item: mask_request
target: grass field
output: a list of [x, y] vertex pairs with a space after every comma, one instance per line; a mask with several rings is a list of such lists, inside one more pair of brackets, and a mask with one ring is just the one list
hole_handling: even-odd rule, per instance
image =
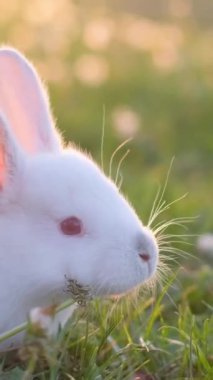
[[[33, 60], [48, 85], [54, 114], [66, 141], [73, 141], [89, 152], [100, 164], [103, 118], [105, 126], [103, 156], [105, 172], [109, 173], [110, 159], [116, 147], [128, 138], [133, 137], [117, 154], [113, 164], [112, 173], [115, 179], [119, 162], [128, 149], [131, 149], [120, 170], [123, 179], [122, 190], [134, 206], [146, 225], [158, 188], [163, 187], [173, 157], [173, 164], [163, 198], [168, 204], [188, 193], [186, 197], [173, 204], [159, 215], [157, 222], [163, 222], [177, 218], [192, 218], [191, 223], [185, 223], [185, 228], [175, 225], [169, 226], [170, 244], [162, 253], [166, 257], [170, 272], [165, 272], [161, 284], [150, 290], [142, 288], [138, 297], [132, 295], [120, 300], [93, 300], [86, 308], [80, 308], [65, 331], [59, 333], [58, 339], [51, 341], [47, 339], [29, 336], [27, 345], [21, 351], [18, 358], [2, 357], [0, 364], [0, 379], [73, 379], [97, 380], [106, 379], [164, 380], [175, 379], [213, 379], [213, 246], [209, 256], [197, 248], [198, 235], [213, 233], [213, 106], [213, 18], [210, 14], [211, 2], [205, 1], [202, 6], [197, 2], [171, 1], [172, 5], [166, 6], [167, 2], [159, 1], [157, 9], [145, 6], [145, 2], [136, 1], [111, 3], [95, 2], [47, 1], [20, 1], [11, 0], [0, 4], [0, 41], [21, 49]], [[170, 247], [174, 247], [173, 260], [168, 260], [171, 256]]]

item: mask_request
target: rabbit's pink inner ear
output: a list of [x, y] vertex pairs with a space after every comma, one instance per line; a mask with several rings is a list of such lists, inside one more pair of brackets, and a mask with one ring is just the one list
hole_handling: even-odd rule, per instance
[[13, 122], [13, 120], [12, 119], [13, 126], [13, 130], [15, 133], [16, 138], [17, 136], [17, 141], [19, 141], [20, 145], [24, 148], [26, 152], [32, 154], [36, 153], [37, 149], [37, 144], [36, 146], [37, 141], [36, 140], [36, 136], [33, 136], [33, 133], [31, 137], [30, 134], [26, 132], [25, 128], [22, 128], [22, 118], [21, 120], [22, 115], [19, 115], [18, 109], [17, 112], [14, 112], [14, 116], [19, 120], [20, 120], [20, 123]]
[[5, 180], [5, 168], [4, 155], [3, 146], [0, 145], [0, 192], [3, 188], [3, 187]]
[[[16, 140], [25, 151], [30, 154], [35, 154], [50, 149], [51, 145], [51, 134], [47, 133], [46, 129], [52, 121], [51, 119], [51, 115], [46, 115], [43, 111], [43, 107], [42, 98], [38, 97], [41, 95], [39, 91], [36, 92], [36, 87], [30, 81], [26, 83], [26, 77], [22, 78], [23, 74], [17, 70], [15, 79], [13, 84], [14, 88], [5, 85], [5, 87], [1, 89], [3, 96], [1, 100], [3, 103], [3, 108], [7, 109], [7, 116], [10, 122], [10, 125], [13, 130]], [[15, 95], [14, 96], [10, 105], [11, 95]]]
[[61, 150], [61, 145], [59, 136], [55, 128], [50, 110], [47, 93], [36, 71], [26, 58], [16, 51], [10, 48], [0, 49], [0, 108], [4, 113], [9, 121], [10, 127], [18, 144], [28, 153], [32, 154], [49, 151], [57, 151]]

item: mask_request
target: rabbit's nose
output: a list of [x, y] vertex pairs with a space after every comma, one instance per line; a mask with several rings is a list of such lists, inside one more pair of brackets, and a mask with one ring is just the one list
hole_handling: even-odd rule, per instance
[[148, 246], [147, 237], [145, 235], [139, 234], [137, 237], [136, 242], [136, 246], [139, 257], [145, 262], [149, 262], [150, 258], [151, 260], [149, 249], [146, 247]]
[[150, 255], [148, 253], [144, 252], [143, 252], [139, 254], [140, 258], [145, 262], [148, 262], [150, 259]]

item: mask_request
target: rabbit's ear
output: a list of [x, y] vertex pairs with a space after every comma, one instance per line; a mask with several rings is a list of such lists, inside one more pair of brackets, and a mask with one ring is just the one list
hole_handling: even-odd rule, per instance
[[17, 140], [20, 145], [27, 152], [31, 154], [48, 151], [58, 151], [61, 147], [61, 142], [58, 134], [55, 128], [51, 114], [47, 94], [36, 71], [26, 58], [14, 49], [10, 48], [2, 48], [0, 51], [0, 110], [4, 113]]
[[13, 193], [16, 186], [15, 185], [20, 176], [19, 173], [23, 170], [25, 161], [24, 154], [21, 150], [17, 144], [12, 134], [11, 133], [7, 119], [0, 112], [0, 201], [2, 193], [8, 195], [12, 192]]

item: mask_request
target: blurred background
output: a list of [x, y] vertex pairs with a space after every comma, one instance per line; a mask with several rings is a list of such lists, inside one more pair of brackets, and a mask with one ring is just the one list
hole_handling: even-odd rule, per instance
[[114, 160], [113, 175], [116, 175], [117, 165], [125, 152], [130, 149], [128, 156], [122, 165], [121, 171], [123, 179], [122, 188], [146, 224], [159, 185], [164, 183], [172, 158], [175, 158], [165, 194], [166, 201], [170, 202], [186, 193], [187, 197], [172, 206], [162, 218], [166, 220], [170, 218], [186, 216], [197, 217], [195, 221], [189, 225], [187, 233], [192, 235], [201, 234], [202, 238], [197, 244], [197, 237], [192, 238], [193, 247], [188, 248], [189, 253], [198, 256], [200, 261], [190, 260], [186, 255], [183, 265], [191, 270], [195, 267], [197, 278], [204, 268], [210, 270], [213, 254], [212, 234], [213, 230], [213, 174], [213, 2], [209, 0], [111, 0], [106, 1], [36, 0], [0, 0], [0, 42], [20, 49], [33, 61], [48, 86], [53, 110], [58, 125], [67, 141], [73, 141], [89, 152], [99, 163], [101, 159], [101, 140], [103, 120], [105, 124], [104, 149], [104, 165], [106, 173], [109, 169], [110, 157], [117, 146], [130, 137], [132, 141], [118, 153]]

